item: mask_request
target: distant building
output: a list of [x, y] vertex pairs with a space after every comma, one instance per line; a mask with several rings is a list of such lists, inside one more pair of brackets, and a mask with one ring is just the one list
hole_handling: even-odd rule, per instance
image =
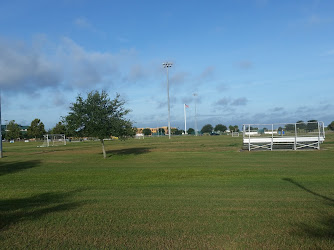
[[[28, 134], [27, 133], [27, 130], [29, 126], [25, 126], [19, 125], [20, 129], [20, 132], [24, 135]], [[9, 130], [7, 130], [7, 125], [1, 125], [1, 132], [3, 133]]]
[[[153, 135], [157, 135], [158, 134], [158, 130], [160, 129], [164, 129], [166, 135], [168, 135], [168, 127], [166, 126], [161, 126], [163, 127], [151, 128], [147, 128], [151, 130], [151, 134]], [[137, 128], [137, 132], [135, 133], [140, 134], [142, 134], [144, 129], [147, 129], [145, 128]], [[177, 129], [172, 127], [171, 127], [171, 129]]]

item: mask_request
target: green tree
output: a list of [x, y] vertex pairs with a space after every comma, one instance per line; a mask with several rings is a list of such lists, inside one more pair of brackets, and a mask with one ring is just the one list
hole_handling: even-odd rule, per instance
[[234, 125], [234, 132], [239, 132], [239, 130], [238, 125]]
[[224, 132], [228, 129], [227, 128], [225, 125], [221, 124], [217, 124], [214, 129], [214, 131], [219, 132]]
[[334, 121], [333, 121], [328, 125], [328, 129], [332, 130], [333, 132], [334, 130]]
[[131, 111], [124, 108], [125, 101], [121, 100], [119, 93], [112, 101], [104, 90], [100, 93], [97, 91], [92, 91], [87, 94], [87, 98], [85, 99], [80, 95], [76, 98], [76, 102], [71, 104], [69, 114], [64, 118], [68, 127], [68, 129], [79, 136], [89, 136], [98, 138], [100, 140], [102, 147], [103, 157], [106, 158], [106, 153], [103, 139], [108, 138], [112, 135], [123, 139], [129, 136], [134, 136], [135, 132], [131, 121], [126, 119], [125, 116]]
[[54, 128], [52, 128], [51, 133], [54, 134], [66, 134], [66, 125], [61, 122], [58, 122]]
[[298, 127], [296, 128], [302, 130], [306, 129], [306, 123], [305, 125], [304, 121], [300, 120], [295, 123], [297, 123], [296, 127]]
[[13, 120], [9, 122], [7, 126], [6, 136], [7, 137], [5, 138], [10, 140], [19, 138], [20, 134], [20, 128], [18, 124], [14, 122], [16, 121], [14, 120]]
[[30, 126], [28, 127], [27, 132], [28, 136], [32, 138], [42, 138], [45, 133], [46, 133], [43, 122], [41, 122], [41, 120], [37, 118], [32, 121]]
[[152, 133], [150, 129], [149, 128], [145, 128], [144, 130], [143, 128], [143, 134], [146, 136], [153, 134]]
[[306, 125], [306, 129], [309, 131], [313, 131], [317, 129], [318, 127], [318, 125], [317, 120], [309, 120]]
[[176, 135], [182, 135], [182, 134], [184, 131], [177, 128], [172, 128], [171, 130], [171, 134]]
[[211, 124], [207, 124], [203, 126], [201, 130], [202, 133], [211, 133], [213, 130], [213, 126]]
[[159, 127], [158, 132], [160, 135], [164, 135], [165, 133], [165, 132], [164, 128], [160, 128]]
[[229, 130], [232, 132], [234, 132], [234, 126], [230, 125], [229, 126]]
[[193, 128], [189, 128], [187, 131], [188, 134], [195, 134], [195, 130]]
[[295, 124], [286, 124], [285, 126], [285, 130], [288, 131], [294, 131], [295, 129]]

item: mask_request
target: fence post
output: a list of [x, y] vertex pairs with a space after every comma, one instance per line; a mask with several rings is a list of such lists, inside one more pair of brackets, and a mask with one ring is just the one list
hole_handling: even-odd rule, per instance
[[250, 142], [250, 124], [248, 124], [249, 128], [249, 151], [251, 151]]
[[295, 123], [295, 139], [294, 146], [294, 150], [297, 150], [297, 123]]
[[318, 122], [318, 150], [320, 150], [320, 122]]
[[273, 149], [273, 138], [274, 134], [273, 127], [273, 123], [272, 126], [272, 134], [271, 147], [271, 152]]

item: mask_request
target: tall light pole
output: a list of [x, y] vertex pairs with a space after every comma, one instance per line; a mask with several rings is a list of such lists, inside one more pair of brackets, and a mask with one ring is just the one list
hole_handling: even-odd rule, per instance
[[193, 95], [195, 99], [195, 136], [198, 136], [197, 120], [197, 110], [196, 106], [198, 105], [196, 105], [197, 99], [197, 93], [194, 93]]
[[166, 62], [162, 64], [167, 71], [167, 89], [168, 105], [168, 129], [169, 139], [171, 138], [171, 134], [170, 117], [170, 106], [169, 89], [169, 73], [168, 68], [172, 67], [172, 63], [168, 62]]

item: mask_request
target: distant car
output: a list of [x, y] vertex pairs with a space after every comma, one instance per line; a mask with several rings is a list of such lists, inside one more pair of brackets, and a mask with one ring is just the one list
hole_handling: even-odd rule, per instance
[[221, 134], [219, 134], [214, 132], [213, 131], [210, 135], [214, 136], [219, 135]]

